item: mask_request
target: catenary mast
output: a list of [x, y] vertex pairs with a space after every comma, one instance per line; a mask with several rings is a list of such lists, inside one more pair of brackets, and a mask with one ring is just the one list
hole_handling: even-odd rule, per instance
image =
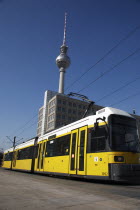
[[70, 59], [67, 55], [68, 46], [66, 46], [66, 27], [67, 13], [65, 13], [65, 17], [64, 30], [64, 34], [63, 43], [61, 47], [60, 48], [60, 54], [56, 59], [56, 63], [59, 69], [60, 74], [59, 81], [59, 88], [58, 92], [62, 94], [64, 94], [64, 78], [66, 70], [66, 68], [68, 68], [70, 64]]

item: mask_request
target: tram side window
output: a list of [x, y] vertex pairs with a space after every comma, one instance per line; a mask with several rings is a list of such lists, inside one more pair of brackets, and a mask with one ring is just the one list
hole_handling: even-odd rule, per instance
[[57, 140], [51, 140], [47, 142], [46, 151], [46, 157], [51, 157], [55, 156], [54, 151], [55, 145], [55, 141]]
[[56, 140], [56, 156], [60, 156], [69, 155], [70, 140], [70, 135], [66, 135], [66, 136], [61, 137]]
[[18, 151], [18, 158], [16, 159], [20, 160], [27, 159], [32, 159], [33, 155], [33, 147], [31, 147], [33, 146], [22, 149]]
[[60, 156], [69, 155], [70, 139], [70, 135], [66, 135], [66, 136], [61, 137], [51, 140], [47, 142], [46, 151], [46, 157]]
[[4, 161], [11, 161], [13, 156], [13, 152], [11, 152], [4, 155]]
[[107, 133], [105, 128], [104, 126], [102, 127], [98, 127], [95, 131], [94, 129], [91, 133], [91, 140], [90, 151], [93, 152], [104, 151], [106, 148], [106, 143]]

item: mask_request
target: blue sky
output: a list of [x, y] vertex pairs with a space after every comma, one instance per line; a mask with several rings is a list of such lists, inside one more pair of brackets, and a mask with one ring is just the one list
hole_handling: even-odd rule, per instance
[[[44, 91], [48, 89], [56, 91], [58, 90], [59, 71], [55, 63], [55, 59], [59, 54], [59, 49], [62, 43], [63, 37], [64, 16], [65, 10], [68, 14], [67, 23], [67, 36], [68, 54], [71, 59], [71, 65], [67, 70], [65, 83], [66, 93], [73, 92], [77, 92], [84, 88], [80, 93], [85, 95], [95, 102], [111, 92], [140, 76], [140, 53], [139, 51], [111, 71], [89, 86], [87, 85], [107, 71], [122, 60], [140, 48], [140, 29], [137, 29], [133, 35], [123, 42], [97, 65], [89, 71], [78, 81], [72, 85], [71, 84], [100, 59], [114, 46], [131, 31], [135, 28], [140, 25], [140, 0], [81, 0], [77, 1], [59, 0], [0, 0], [0, 96], [0, 147], [6, 148], [12, 145], [5, 136], [10, 136], [11, 140], [15, 135], [18, 139], [22, 138], [25, 140], [36, 135], [37, 119], [38, 108], [43, 104]], [[136, 110], [136, 114], [140, 115], [140, 79], [137, 80], [119, 91], [99, 101], [98, 105], [109, 106], [114, 104], [114, 107], [124, 110], [131, 113], [134, 108]], [[119, 102], [128, 97], [130, 98], [120, 103]], [[139, 93], [133, 97], [129, 96]]]

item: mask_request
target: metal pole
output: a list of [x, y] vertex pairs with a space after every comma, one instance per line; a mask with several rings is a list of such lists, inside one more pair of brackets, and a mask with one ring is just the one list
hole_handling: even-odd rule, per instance
[[14, 136], [13, 147], [13, 153], [11, 161], [11, 171], [12, 169], [13, 161], [14, 157], [14, 153], [16, 140], [16, 136]]
[[17, 136], [14, 136], [13, 147], [13, 151], [15, 149], [16, 137]]

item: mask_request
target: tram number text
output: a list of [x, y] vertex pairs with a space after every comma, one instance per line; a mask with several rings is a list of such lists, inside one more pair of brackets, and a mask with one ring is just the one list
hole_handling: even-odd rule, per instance
[[102, 172], [103, 177], [104, 176], [108, 176], [108, 173], [106, 172]]

